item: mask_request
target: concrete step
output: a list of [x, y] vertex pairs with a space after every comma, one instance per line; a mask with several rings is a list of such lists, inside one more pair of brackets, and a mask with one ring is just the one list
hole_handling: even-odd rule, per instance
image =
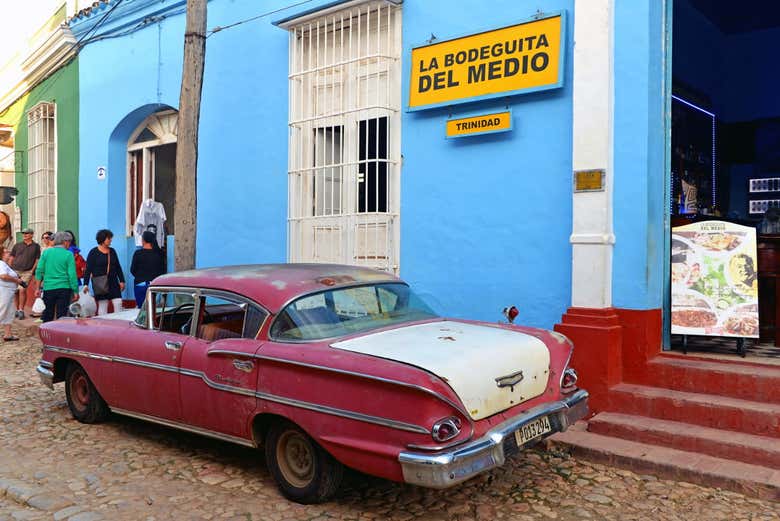
[[635, 383], [660, 387], [689, 392], [727, 396], [745, 400], [780, 404], [780, 366], [764, 365], [737, 360], [729, 361], [705, 360], [674, 355], [662, 355], [654, 358], [648, 362], [646, 369]]
[[588, 421], [588, 431], [597, 434], [708, 455], [721, 458], [780, 469], [780, 439], [709, 428], [691, 424], [639, 416], [607, 412], [601, 412]]
[[780, 501], [780, 471], [767, 467], [719, 458], [707, 455], [684, 451], [621, 439], [572, 428], [566, 432], [557, 434], [547, 440], [548, 448], [567, 451], [577, 457], [609, 465], [621, 467], [642, 474], [650, 474], [666, 479], [688, 482], [710, 487], [718, 487], [762, 499]]
[[734, 431], [741, 433], [774, 438], [780, 438], [780, 404], [757, 402], [722, 396], [679, 391], [662, 388], [622, 383], [610, 389], [610, 411], [692, 424], [710, 428]]

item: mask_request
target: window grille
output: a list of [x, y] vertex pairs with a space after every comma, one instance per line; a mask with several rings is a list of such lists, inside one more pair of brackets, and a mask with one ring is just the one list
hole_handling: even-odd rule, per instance
[[288, 205], [288, 259], [292, 262], [334, 262], [371, 267], [399, 273], [400, 103], [401, 9], [396, 5], [382, 1], [364, 3], [290, 27]]
[[27, 114], [28, 132], [28, 226], [34, 230], [35, 237], [39, 237], [43, 232], [57, 229], [56, 216], [56, 134], [55, 103], [41, 102], [33, 107]]

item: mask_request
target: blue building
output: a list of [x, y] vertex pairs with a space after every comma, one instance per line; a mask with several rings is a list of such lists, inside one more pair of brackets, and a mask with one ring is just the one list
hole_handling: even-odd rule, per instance
[[[664, 225], [669, 91], [664, 62], [667, 6], [653, 0], [537, 0], [531, 3], [506, 0], [449, 2], [444, 0], [312, 1], [270, 0], [264, 2], [213, 0], [208, 4], [208, 32], [199, 139], [197, 265], [305, 261], [359, 264], [393, 271], [409, 281], [443, 314], [498, 321], [502, 307], [516, 304], [523, 324], [550, 327], [561, 321], [574, 338], [582, 325], [590, 342], [607, 342], [620, 348], [612, 327], [621, 327], [620, 308], [639, 315], [637, 326], [660, 338], [664, 272]], [[80, 135], [79, 230], [83, 248], [97, 228], [109, 227], [116, 235], [114, 243], [126, 267], [133, 253], [138, 209], [148, 198], [161, 203], [168, 218], [168, 246], [178, 233], [171, 225], [176, 208], [173, 192], [177, 110], [181, 79], [185, 2], [181, 0], [108, 0], [72, 18], [68, 24], [80, 41]]]

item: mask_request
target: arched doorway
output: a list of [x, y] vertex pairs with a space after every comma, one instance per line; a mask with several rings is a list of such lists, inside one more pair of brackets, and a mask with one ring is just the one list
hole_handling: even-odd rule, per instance
[[178, 113], [174, 110], [164, 110], [150, 115], [141, 123], [131, 135], [127, 145], [128, 164], [127, 187], [127, 230], [129, 235], [138, 235], [141, 230], [136, 224], [143, 203], [148, 200], [152, 200], [162, 205], [166, 219], [164, 229], [158, 231], [158, 241], [161, 247], [165, 247], [165, 241], [161, 239], [168, 235], [174, 235], [175, 199], [175, 167]]

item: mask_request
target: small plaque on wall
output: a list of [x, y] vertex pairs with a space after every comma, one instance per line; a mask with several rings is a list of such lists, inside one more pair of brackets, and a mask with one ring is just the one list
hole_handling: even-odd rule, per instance
[[602, 169], [597, 169], [593, 170], [583, 170], [574, 172], [574, 192], [603, 191], [605, 183], [605, 171]]

